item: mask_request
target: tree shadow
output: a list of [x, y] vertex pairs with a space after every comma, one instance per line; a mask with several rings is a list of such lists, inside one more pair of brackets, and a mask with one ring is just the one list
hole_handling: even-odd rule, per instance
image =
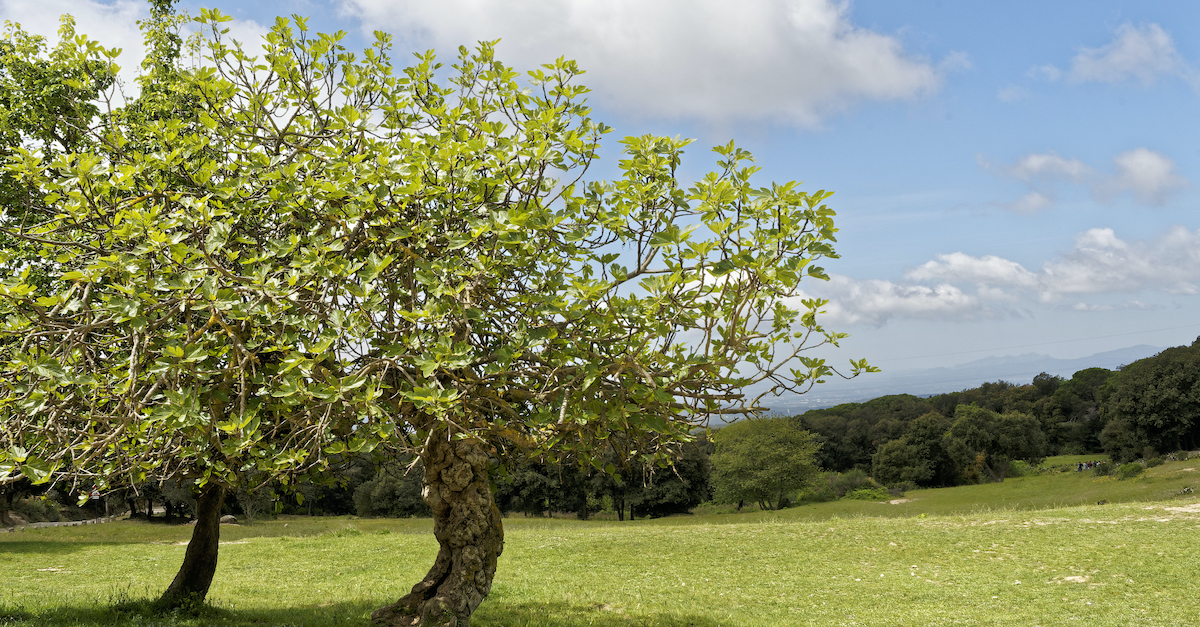
[[29, 611], [22, 608], [7, 608], [0, 604], [0, 625], [16, 627], [106, 627], [136, 624], [181, 627], [204, 627], [210, 625], [220, 625], [224, 627], [269, 627], [274, 625], [292, 627], [327, 627], [337, 625], [364, 627], [370, 624], [369, 614], [383, 603], [365, 601], [327, 604], [298, 608], [266, 609], [246, 609], [228, 608], [206, 604], [196, 607], [166, 612], [154, 609], [154, 600], [123, 600], [111, 605], [63, 606], [41, 611]]
[[722, 623], [709, 616], [681, 613], [643, 613], [605, 604], [580, 605], [563, 602], [537, 603], [516, 603], [488, 599], [471, 618], [472, 627], [585, 627], [724, 627], [731, 623]]
[[0, 543], [0, 552], [12, 555], [22, 554], [57, 555], [63, 555], [99, 546], [107, 546], [121, 543], [105, 542], [68, 542], [35, 540], [31, 541], [15, 540]]
[[[35, 612], [0, 605], [0, 625], [19, 627], [93, 627], [141, 624], [187, 627], [200, 627], [219, 624], [225, 627], [327, 627], [331, 625], [366, 627], [370, 625], [370, 613], [387, 602], [381, 601], [364, 601], [333, 603], [299, 608], [265, 609], [243, 609], [206, 605], [191, 610], [161, 613], [152, 610], [152, 601], [134, 600], [107, 606], [66, 606]], [[724, 627], [728, 625], [706, 616], [682, 614], [643, 614], [601, 604], [579, 605], [562, 602], [544, 603], [513, 603], [487, 601], [472, 617], [471, 624], [475, 627]]]

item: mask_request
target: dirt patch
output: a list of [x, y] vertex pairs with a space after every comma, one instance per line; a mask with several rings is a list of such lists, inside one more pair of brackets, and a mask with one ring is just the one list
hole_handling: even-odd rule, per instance
[[900, 499], [895, 499], [888, 501], [889, 504], [896, 505], [913, 501], [915, 499], [902, 498]]
[[1200, 502], [1189, 505], [1180, 507], [1165, 507], [1164, 510], [1180, 513], [1200, 513]]

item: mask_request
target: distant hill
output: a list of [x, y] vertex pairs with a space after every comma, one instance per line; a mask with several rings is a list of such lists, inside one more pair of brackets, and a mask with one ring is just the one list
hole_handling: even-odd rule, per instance
[[1094, 367], [1114, 369], [1160, 352], [1165, 348], [1146, 345], [1139, 345], [1075, 359], [1057, 359], [1046, 355], [1033, 353], [1011, 356], [991, 356], [954, 366], [920, 370], [891, 370], [862, 376], [850, 381], [835, 379], [816, 386], [809, 393], [802, 395], [787, 395], [764, 402], [774, 410], [784, 413], [794, 413], [850, 402], [858, 402], [893, 394], [912, 394], [918, 396], [927, 396], [976, 387], [983, 383], [1002, 380], [1019, 384], [1029, 383], [1037, 375], [1042, 372], [1069, 378], [1077, 371]]

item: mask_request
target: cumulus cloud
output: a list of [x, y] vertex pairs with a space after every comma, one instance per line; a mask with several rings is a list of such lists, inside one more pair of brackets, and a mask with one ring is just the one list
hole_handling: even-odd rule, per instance
[[1168, 157], [1145, 148], [1138, 148], [1117, 155], [1114, 159], [1116, 174], [1098, 187], [1097, 192], [1103, 197], [1130, 190], [1140, 203], [1153, 205], [1163, 205], [1170, 193], [1189, 186], [1188, 180], [1177, 173], [1175, 163]]
[[1091, 168], [1077, 159], [1065, 159], [1053, 153], [1032, 153], [1021, 158], [1013, 165], [1005, 169], [1007, 173], [1027, 183], [1038, 181], [1064, 180], [1072, 182], [1082, 182], [1092, 173]]
[[1119, 194], [1130, 192], [1138, 203], [1149, 205], [1163, 205], [1173, 193], [1190, 186], [1190, 181], [1178, 173], [1174, 161], [1162, 154], [1143, 147], [1121, 153], [1113, 158], [1114, 170], [1108, 173], [1099, 173], [1087, 164], [1075, 158], [1063, 158], [1052, 152], [1027, 154], [1011, 165], [993, 165], [981, 156], [978, 161], [984, 168], [1003, 176], [1014, 178], [1024, 183], [1030, 190], [1017, 201], [999, 204], [1004, 208], [1017, 213], [1029, 214], [1053, 207], [1059, 189], [1065, 184], [1090, 185], [1092, 191], [1100, 200], [1109, 201]]
[[996, 255], [973, 256], [960, 252], [938, 255], [935, 259], [907, 271], [902, 282], [831, 275], [831, 281], [811, 285], [811, 295], [829, 300], [822, 320], [830, 324], [862, 324], [878, 326], [899, 318], [954, 321], [1015, 315], [1033, 303], [1054, 304], [1069, 298], [1091, 297], [1101, 302], [1078, 301], [1066, 306], [1077, 311], [1105, 311], [1117, 309], [1145, 309], [1155, 307], [1127, 296], [1111, 302], [1103, 302], [1117, 295], [1150, 292], [1190, 295], [1200, 294], [1200, 232], [1177, 225], [1153, 240], [1125, 242], [1110, 228], [1094, 228], [1080, 233], [1069, 251], [1043, 263], [1037, 271]]
[[1000, 203], [1004, 209], [1020, 214], [1030, 215], [1051, 207], [1055, 201], [1052, 197], [1044, 193], [1037, 191], [1031, 191], [1020, 198], [1016, 201], [1009, 203]]
[[[118, 0], [107, 2], [95, 0], [3, 0], [0, 4], [0, 21], [18, 22], [25, 31], [45, 37], [50, 47], [57, 46], [61, 15], [70, 14], [76, 21], [76, 34], [83, 34], [107, 48], [120, 48], [122, 52], [116, 60], [121, 69], [119, 75], [126, 96], [133, 97], [139, 92], [135, 80], [140, 74], [140, 67], [146, 53], [142, 34], [136, 21], [149, 18], [148, 4], [142, 0]], [[260, 49], [259, 44], [268, 29], [250, 20], [233, 20], [222, 25], [230, 30], [228, 37], [244, 43], [248, 51], [256, 54]]]
[[1099, 48], [1084, 48], [1073, 60], [1067, 77], [1072, 83], [1099, 82], [1114, 84], [1134, 81], [1148, 86], [1156, 83], [1159, 77], [1190, 74], [1190, 69], [1176, 50], [1172, 37], [1156, 24], [1150, 24], [1139, 27], [1126, 23], [1119, 28], [1113, 41]]
[[116, 59], [121, 68], [120, 79], [128, 85], [132, 85], [145, 53], [142, 36], [135, 21], [148, 17], [147, 3], [137, 0], [120, 0], [106, 3], [93, 0], [4, 0], [0, 5], [0, 21], [9, 21], [17, 23], [26, 31], [46, 37], [49, 47], [57, 46], [61, 15], [70, 14], [76, 21], [76, 34], [82, 34], [108, 48], [121, 48], [122, 54]]
[[831, 0], [762, 0], [742, 4], [715, 0], [519, 0], [505, 3], [474, 0], [341, 0], [344, 11], [362, 20], [365, 28], [390, 30], [414, 46], [446, 51], [481, 40], [501, 39], [499, 57], [518, 68], [536, 67], [562, 55], [574, 59], [588, 72], [583, 81], [595, 91], [593, 97], [636, 114], [721, 120], [745, 118], [772, 119], [810, 127], [862, 100], [906, 100], [937, 90], [942, 71], [970, 65], [964, 54], [951, 55], [942, 68], [906, 52], [898, 39], [853, 25], [848, 14], [848, 3]]
[[1037, 276], [1018, 263], [992, 255], [976, 257], [957, 252], [937, 255], [937, 260], [928, 262], [906, 273], [906, 278], [917, 281], [970, 282], [986, 286], [1033, 287], [1037, 285]]
[[1033, 153], [1023, 156], [1011, 165], [995, 165], [980, 157], [979, 162], [984, 168], [1006, 177], [1016, 178], [1028, 186], [1031, 190], [1015, 202], [1001, 203], [1002, 207], [1015, 213], [1030, 214], [1050, 208], [1055, 203], [1058, 187], [1063, 183], [1083, 183], [1094, 176], [1094, 170], [1078, 159], [1062, 157], [1052, 152], [1045, 153]]
[[1200, 280], [1200, 231], [1193, 232], [1182, 226], [1176, 226], [1154, 241], [1129, 243], [1118, 238], [1112, 228], [1093, 228], [1079, 235], [1072, 250], [1060, 258], [1046, 263], [1040, 273], [1040, 290], [1044, 299], [1049, 300], [1065, 294], [1090, 294], [1133, 291], [1152, 289], [1179, 294], [1194, 294], [1198, 292], [1197, 284]]
[[948, 284], [941, 284], [931, 287], [920, 285], [903, 285], [884, 280], [856, 280], [840, 275], [831, 275], [830, 281], [815, 288], [819, 296], [830, 301], [825, 308], [822, 322], [832, 324], [865, 324], [878, 326], [895, 317], [930, 319], [960, 319], [977, 317], [983, 310], [977, 297], [965, 293], [958, 287]]

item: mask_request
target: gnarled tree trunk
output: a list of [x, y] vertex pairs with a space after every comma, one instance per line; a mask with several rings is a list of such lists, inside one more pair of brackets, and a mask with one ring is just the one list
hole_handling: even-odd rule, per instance
[[163, 609], [170, 609], [201, 602], [205, 599], [215, 573], [218, 557], [221, 512], [226, 491], [224, 487], [215, 483], [208, 483], [202, 489], [196, 504], [197, 520], [181, 566], [175, 578], [156, 604]]
[[374, 624], [381, 627], [467, 627], [471, 615], [489, 592], [503, 545], [503, 532], [500, 512], [495, 503], [488, 480], [488, 456], [483, 445], [476, 440], [447, 438], [445, 431], [430, 437], [422, 456], [425, 471], [424, 498], [433, 511], [435, 531], [440, 547], [435, 563], [423, 580], [412, 588], [411, 592], [392, 605], [380, 609], [371, 614]]

